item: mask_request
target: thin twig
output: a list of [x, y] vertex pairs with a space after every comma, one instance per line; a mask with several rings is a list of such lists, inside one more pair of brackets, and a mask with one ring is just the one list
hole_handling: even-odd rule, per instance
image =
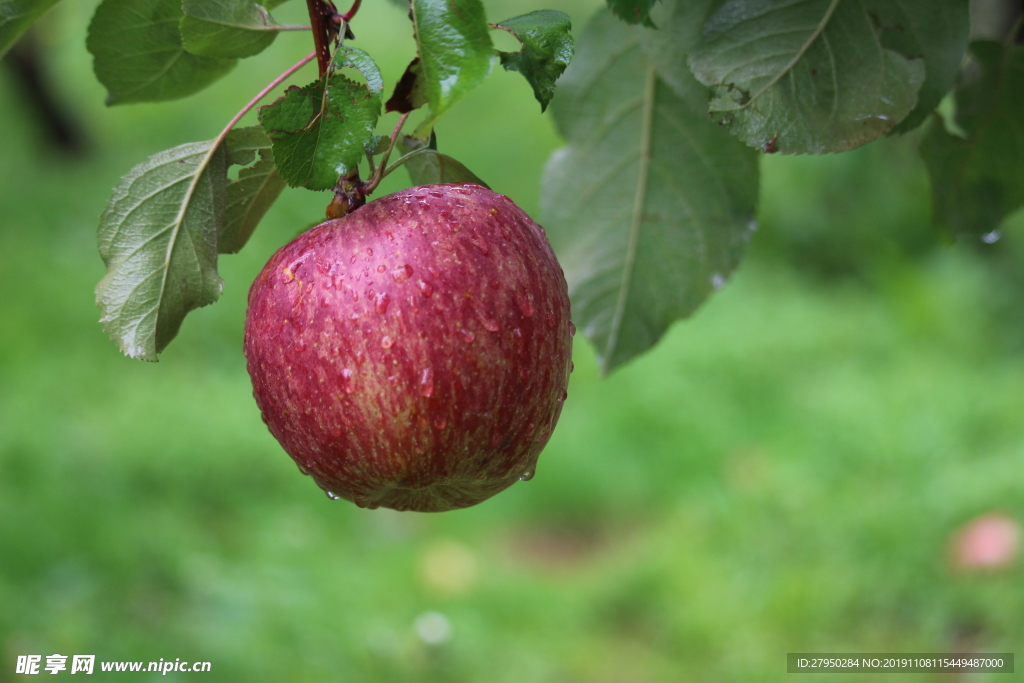
[[386, 174], [385, 171], [391, 172], [387, 167], [387, 163], [391, 153], [395, 145], [397, 138], [409, 115], [409, 112], [402, 114], [395, 127], [390, 138], [390, 143], [382, 155], [381, 160], [371, 179], [365, 184], [364, 188], [365, 194], [370, 194], [379, 184]]
[[324, 3], [320, 0], [307, 0], [307, 7], [310, 19], [319, 70], [319, 74], [322, 78], [328, 71], [330, 66], [329, 37], [328, 29], [325, 20]]

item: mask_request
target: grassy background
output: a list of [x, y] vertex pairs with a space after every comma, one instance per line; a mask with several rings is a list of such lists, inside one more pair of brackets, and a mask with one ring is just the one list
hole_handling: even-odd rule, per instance
[[[692, 320], [676, 326], [655, 350], [601, 381], [590, 349], [578, 338], [570, 398], [536, 477], [475, 508], [437, 516], [365, 510], [329, 500], [295, 467], [267, 432], [253, 402], [240, 348], [247, 286], [274, 249], [322, 215], [326, 195], [289, 190], [242, 254], [221, 259], [226, 291], [220, 303], [192, 314], [158, 365], [126, 360], [100, 330], [91, 290], [103, 271], [94, 247], [97, 217], [122, 172], [161, 148], [210, 137], [266, 81], [309, 50], [307, 36], [289, 35], [229, 75], [230, 83], [181, 102], [105, 109], [83, 41], [93, 3], [60, 5], [43, 26], [57, 84], [94, 139], [92, 155], [79, 163], [46, 155], [8, 79], [0, 84], [0, 481], [0, 681], [12, 679], [17, 654], [96, 654], [99, 660], [207, 660], [214, 668], [204, 681], [646, 682], [783, 680], [789, 651], [1012, 651], [1024, 642], [1024, 589], [1020, 567], [981, 576], [961, 576], [947, 568], [947, 538], [963, 522], [993, 509], [1024, 517], [1024, 361], [1017, 278], [1019, 222], [997, 245], [937, 245], [928, 228], [927, 185], [911, 140], [883, 141], [849, 154], [809, 159], [765, 158], [760, 230], [744, 268]], [[558, 141], [520, 76], [499, 72], [439, 125], [441, 147], [535, 214], [540, 169]], [[401, 13], [387, 3], [368, 3], [354, 28], [393, 84], [413, 52]], [[543, 5], [507, 0], [486, 5], [496, 20]], [[595, 3], [577, 0], [563, 6], [581, 27]], [[451, 630], [439, 645], [430, 636], [437, 613]], [[302, 22], [302, 3], [280, 9], [282, 20]]]

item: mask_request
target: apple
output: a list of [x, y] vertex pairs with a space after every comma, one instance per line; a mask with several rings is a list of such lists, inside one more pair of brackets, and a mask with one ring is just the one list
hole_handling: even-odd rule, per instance
[[542, 228], [505, 196], [471, 183], [419, 186], [372, 201], [344, 217], [328, 221], [304, 233], [276, 252], [256, 279], [249, 293], [244, 346], [255, 399], [270, 430], [286, 451], [332, 498], [345, 498], [366, 509], [382, 506], [399, 510], [442, 511], [475, 505], [519, 481], [529, 479], [561, 413], [571, 369], [572, 325], [566, 281]]

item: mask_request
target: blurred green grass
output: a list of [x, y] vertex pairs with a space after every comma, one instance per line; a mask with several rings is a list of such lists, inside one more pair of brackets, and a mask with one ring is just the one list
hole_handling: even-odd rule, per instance
[[[1020, 566], [992, 575], [962, 576], [947, 568], [947, 538], [965, 520], [993, 509], [1024, 516], [1024, 360], [1013, 279], [1019, 220], [994, 247], [936, 246], [927, 228], [927, 186], [910, 141], [886, 141], [846, 155], [809, 159], [765, 158], [760, 230], [747, 265], [692, 320], [676, 326], [655, 350], [601, 381], [590, 349], [579, 339], [567, 408], [534, 478], [473, 509], [437, 515], [372, 512], [329, 500], [299, 472], [266, 431], [253, 402], [240, 348], [247, 286], [274, 249], [322, 215], [326, 195], [288, 191], [241, 255], [221, 259], [226, 291], [220, 303], [192, 314], [158, 365], [126, 360], [100, 330], [91, 290], [103, 269], [94, 247], [96, 219], [119, 176], [155, 150], [209, 137], [267, 80], [310, 49], [302, 36], [289, 36], [229, 76], [231, 84], [178, 103], [105, 109], [82, 42], [92, 3], [66, 4], [49, 16], [45, 30], [61, 92], [95, 137], [94, 156], [80, 163], [45, 156], [7, 80], [0, 81], [0, 251], [0, 639], [0, 680], [11, 680], [17, 654], [95, 654], [102, 660], [204, 659], [214, 666], [206, 680], [629, 682], [782, 680], [789, 651], [943, 652], [965, 648], [1011, 652], [1024, 641], [1024, 591]], [[558, 141], [518, 74], [498, 73], [440, 124], [440, 145], [530, 212], [536, 212], [540, 167]], [[383, 3], [362, 9], [358, 44], [396, 46], [373, 51], [392, 83], [412, 54], [399, 11]], [[436, 646], [423, 615], [436, 612], [448, 621], [451, 637]], [[500, 19], [535, 7], [513, 2], [488, 3], [489, 16]], [[594, 2], [565, 7], [581, 27]], [[302, 20], [300, 3], [282, 6], [283, 20]]]

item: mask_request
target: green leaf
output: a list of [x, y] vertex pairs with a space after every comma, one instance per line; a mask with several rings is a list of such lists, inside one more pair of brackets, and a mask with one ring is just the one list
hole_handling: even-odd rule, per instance
[[925, 79], [919, 92], [916, 106], [907, 117], [891, 130], [889, 134], [903, 134], [918, 127], [937, 106], [953, 85], [966, 51], [970, 31], [969, 0], [930, 0], [926, 2], [880, 2], [873, 5], [877, 24], [885, 28], [882, 33], [885, 46], [907, 56], [924, 58]]
[[965, 73], [955, 92], [957, 125], [967, 134], [966, 139], [947, 133], [940, 119], [932, 123], [921, 143], [921, 152], [931, 177], [934, 220], [938, 225], [953, 234], [987, 235], [997, 228], [1004, 218], [1024, 205], [1024, 47], [1007, 47], [993, 41], [977, 41], [970, 46], [976, 61]]
[[259, 120], [273, 144], [273, 152], [279, 172], [289, 185], [306, 187], [313, 190], [333, 189], [339, 177], [356, 169], [372, 136], [381, 108], [380, 96], [363, 84], [352, 81], [340, 74], [330, 75], [328, 88], [323, 88], [323, 80], [302, 87], [292, 86], [286, 90], [284, 96], [272, 104], [259, 108]]
[[606, 0], [608, 6], [615, 15], [628, 24], [639, 24], [653, 29], [655, 25], [651, 20], [650, 15], [658, 0]]
[[94, 58], [94, 70], [98, 79], [108, 90], [107, 104], [159, 101], [181, 98], [199, 91], [222, 76], [233, 67], [235, 61], [199, 56], [188, 53], [183, 47], [179, 27], [183, 15], [180, 0], [104, 0], [97, 8], [89, 28], [87, 46]]
[[51, 7], [59, 0], [0, 0], [0, 59], [4, 55], [25, 31], [34, 23]]
[[571, 23], [569, 16], [562, 12], [553, 10], [540, 10], [500, 22], [496, 26], [512, 33], [523, 44], [519, 52], [498, 52], [501, 63], [506, 70], [520, 72], [530, 84], [543, 112], [554, 95], [555, 82], [569, 64], [573, 53], [573, 41], [570, 33]]
[[101, 217], [99, 231], [99, 251], [108, 270], [96, 288], [97, 303], [102, 311], [101, 324], [126, 355], [156, 362], [157, 356], [177, 333], [184, 316], [191, 310], [215, 302], [224, 285], [217, 273], [217, 238], [224, 211], [225, 191], [225, 156], [222, 145], [213, 150], [209, 141], [182, 145], [152, 156], [129, 171], [115, 189]]
[[419, 58], [418, 79], [431, 113], [418, 127], [417, 134], [422, 138], [443, 114], [488, 76], [496, 58], [481, 0], [412, 0], [414, 28]]
[[220, 58], [242, 58], [258, 54], [273, 42], [281, 28], [264, 7], [250, 0], [182, 0], [184, 16], [179, 24], [184, 48], [192, 54]]
[[379, 108], [383, 94], [384, 82], [378, 67], [369, 54], [360, 49], [342, 45], [336, 52], [332, 60], [332, 69], [353, 68], [358, 70], [364, 78], [372, 96], [376, 101]]
[[461, 163], [450, 156], [440, 153], [426, 140], [403, 134], [396, 143], [404, 156], [396, 164], [404, 164], [414, 185], [426, 185], [442, 183], [473, 183], [490, 188], [487, 184]]
[[[596, 347], [602, 369], [605, 373], [654, 345], [672, 322], [691, 314], [712, 291], [722, 285], [743, 256], [752, 229], [758, 182], [757, 155], [709, 120], [706, 113], [707, 91], [691, 78], [679, 91], [661, 79], [641, 43], [649, 29], [626, 29], [609, 11], [601, 11], [577, 40], [576, 56], [559, 83], [560, 93], [552, 107], [558, 129], [569, 144], [553, 154], [544, 174], [540, 214], [568, 279], [574, 319]], [[683, 11], [699, 15], [706, 10], [706, 2], [684, 0]]]
[[[270, 140], [260, 126], [252, 126], [231, 130], [226, 141], [229, 163], [250, 167], [241, 169], [237, 179], [228, 182], [226, 190], [226, 202], [223, 227], [218, 237], [218, 252], [223, 253], [237, 253], [246, 244], [258, 224], [285, 187], [285, 183], [276, 169]], [[259, 159], [254, 165], [249, 166], [258, 153]]]
[[[714, 119], [749, 145], [762, 149], [772, 148], [784, 153], [822, 153], [849, 150], [886, 134], [914, 109], [925, 74], [924, 60], [888, 48], [890, 30], [880, 23], [879, 17], [891, 17], [890, 0], [727, 0], [713, 13], [703, 27], [700, 43], [690, 52], [689, 64], [697, 78], [711, 89], [710, 111]], [[914, 9], [914, 16], [932, 9], [935, 0], [902, 0], [901, 7]]]

